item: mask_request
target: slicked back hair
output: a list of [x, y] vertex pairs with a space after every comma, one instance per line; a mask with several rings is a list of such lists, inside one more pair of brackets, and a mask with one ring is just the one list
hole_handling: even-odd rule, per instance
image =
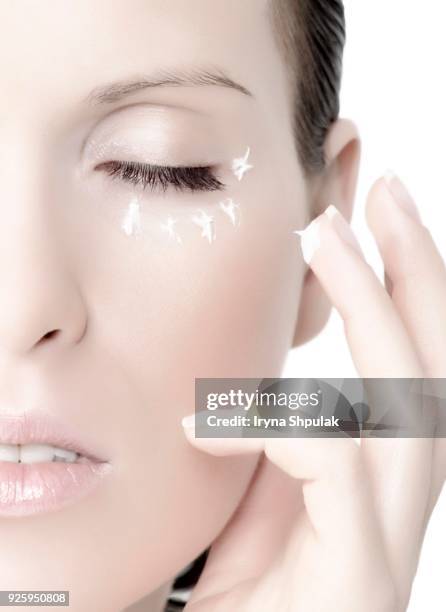
[[318, 173], [324, 169], [326, 161], [324, 157], [323, 146], [329, 126], [339, 117], [339, 100], [342, 72], [342, 61], [346, 37], [344, 8], [342, 0], [270, 0], [270, 8], [279, 47], [289, 68], [294, 101], [293, 129], [295, 133], [295, 141], [300, 161], [306, 174]]

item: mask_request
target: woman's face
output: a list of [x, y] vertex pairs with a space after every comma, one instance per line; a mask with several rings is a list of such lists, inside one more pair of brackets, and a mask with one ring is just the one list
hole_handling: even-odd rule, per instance
[[[308, 215], [304, 179], [296, 158], [290, 122], [291, 104], [286, 68], [277, 47], [265, 0], [187, 0], [82, 0], [47, 3], [0, 1], [1, 38], [0, 155], [2, 222], [0, 226], [0, 407], [6, 415], [40, 408], [79, 431], [83, 439], [109, 460], [113, 470], [91, 494], [59, 511], [19, 518], [0, 518], [2, 588], [70, 589], [72, 610], [119, 610], [158, 587], [191, 561], [216, 537], [239, 503], [257, 462], [251, 458], [213, 459], [191, 448], [183, 436], [180, 417], [194, 411], [194, 378], [278, 376], [294, 334], [304, 268], [292, 230], [303, 226]], [[179, 172], [146, 169], [128, 163], [206, 168]], [[54, 330], [60, 331], [39, 343], [40, 338]]]

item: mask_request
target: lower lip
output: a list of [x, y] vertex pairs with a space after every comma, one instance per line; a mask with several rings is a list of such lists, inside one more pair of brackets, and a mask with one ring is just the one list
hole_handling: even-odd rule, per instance
[[83, 463], [51, 462], [32, 463], [28, 464], [0, 461], [0, 516], [12, 516], [19, 517], [51, 512], [73, 504], [93, 491], [111, 470], [111, 464], [106, 462], [96, 463], [91, 462]]

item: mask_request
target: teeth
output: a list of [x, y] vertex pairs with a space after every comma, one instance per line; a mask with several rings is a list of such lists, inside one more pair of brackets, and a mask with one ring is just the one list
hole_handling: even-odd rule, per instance
[[0, 461], [28, 463], [51, 462], [66, 462], [75, 463], [80, 456], [79, 453], [48, 445], [38, 444], [16, 445], [4, 444], [0, 444]]
[[17, 445], [0, 444], [0, 461], [18, 462], [20, 458], [20, 447]]
[[78, 453], [47, 445], [31, 444], [20, 446], [20, 461], [24, 463], [33, 463], [44, 462], [59, 461], [74, 462], [77, 458], [77, 454]]

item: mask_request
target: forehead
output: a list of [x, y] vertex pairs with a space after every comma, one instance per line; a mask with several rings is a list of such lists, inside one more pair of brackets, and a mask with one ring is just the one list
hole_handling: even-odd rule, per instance
[[160, 69], [164, 70], [199, 67], [221, 69], [230, 77], [254, 92], [261, 93], [265, 74], [272, 76], [277, 74], [280, 58], [274, 41], [267, 0], [60, 0], [56, 2], [37, 2], [31, 0], [0, 1], [0, 19], [2, 34], [0, 38], [0, 66], [5, 92], [10, 101], [32, 105], [57, 100], [61, 103], [83, 98], [94, 87], [137, 74], [144, 75]]

